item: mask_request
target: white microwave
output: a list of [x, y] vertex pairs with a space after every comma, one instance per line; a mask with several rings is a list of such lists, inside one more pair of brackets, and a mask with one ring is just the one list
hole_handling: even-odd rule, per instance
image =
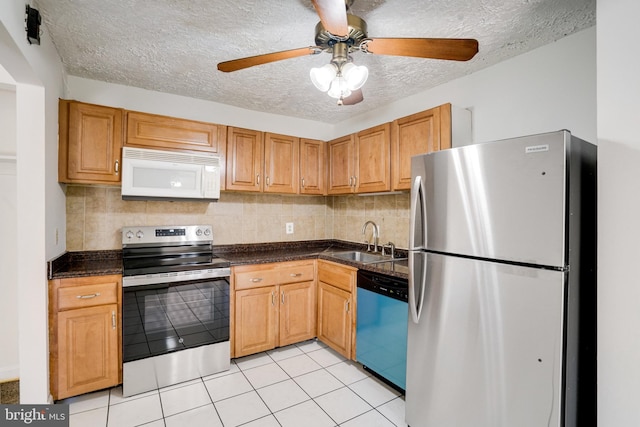
[[220, 194], [220, 180], [221, 160], [220, 156], [212, 154], [194, 154], [166, 151], [125, 147], [123, 151], [122, 170], [122, 198], [126, 200], [204, 200], [213, 201], [218, 199]]

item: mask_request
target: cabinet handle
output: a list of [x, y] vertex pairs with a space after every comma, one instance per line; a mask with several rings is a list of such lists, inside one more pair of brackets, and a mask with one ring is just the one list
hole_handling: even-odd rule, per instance
[[283, 290], [281, 293], [281, 303], [284, 304], [285, 302], [285, 294]]
[[115, 174], [118, 175], [119, 173], [119, 160], [116, 160], [114, 166]]
[[351, 311], [349, 310], [350, 308], [350, 300], [347, 300], [345, 303], [345, 311], [347, 312]]
[[270, 177], [268, 176], [266, 176], [265, 181], [266, 186], [269, 186], [270, 184]]
[[273, 291], [271, 292], [272, 300], [272, 306], [275, 306], [275, 291]]
[[290, 276], [293, 277], [298, 277], [302, 276], [302, 273], [291, 273]]
[[255, 185], [259, 186], [260, 184], [260, 174], [256, 174], [256, 175], [257, 184]]
[[355, 175], [353, 178], [353, 187], [355, 188], [357, 184], [357, 178]]
[[260, 282], [264, 279], [261, 278], [251, 278], [250, 281], [251, 282], [255, 283]]
[[93, 294], [81, 295], [77, 295], [76, 298], [79, 299], [89, 299], [97, 297], [101, 295], [100, 293], [95, 293]]
[[301, 185], [303, 189], [305, 186], [305, 182], [303, 177], [301, 180]]
[[112, 329], [116, 329], [116, 315], [115, 311], [112, 311]]
[[353, 178], [351, 175], [349, 178], [349, 187], [353, 187]]

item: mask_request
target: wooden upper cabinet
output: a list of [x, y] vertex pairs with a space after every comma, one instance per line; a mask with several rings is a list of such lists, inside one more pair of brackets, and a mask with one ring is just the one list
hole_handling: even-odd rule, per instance
[[264, 181], [263, 192], [276, 193], [297, 194], [299, 186], [299, 138], [295, 137], [270, 133], [265, 133], [264, 140]]
[[411, 189], [411, 156], [451, 148], [452, 133], [451, 110], [451, 104], [445, 104], [438, 107], [395, 120], [392, 125], [392, 148], [391, 153], [392, 161], [393, 180], [392, 190], [398, 190]]
[[205, 152], [224, 155], [226, 146], [226, 126], [215, 124], [137, 112], [128, 111], [126, 121], [126, 138], [125, 145], [162, 150], [171, 150]]
[[121, 180], [120, 172], [121, 152], [123, 137], [123, 109], [114, 108], [65, 100], [59, 100], [59, 173], [58, 178], [59, 182], [93, 184], [119, 184]]
[[300, 194], [304, 194], [321, 195], [326, 194], [326, 143], [322, 141], [307, 139], [300, 139], [300, 190]]
[[355, 162], [355, 148], [354, 135], [349, 135], [327, 142], [328, 160], [329, 165], [328, 172], [327, 194], [346, 194], [354, 192]]
[[390, 124], [386, 123], [357, 133], [355, 138], [356, 150], [356, 174], [354, 178], [355, 184], [355, 191], [358, 193], [381, 192], [391, 190], [390, 147]]
[[230, 190], [259, 192], [262, 191], [264, 178], [262, 175], [263, 155], [263, 133], [258, 131], [244, 129], [233, 127], [228, 127], [227, 142], [226, 190]]

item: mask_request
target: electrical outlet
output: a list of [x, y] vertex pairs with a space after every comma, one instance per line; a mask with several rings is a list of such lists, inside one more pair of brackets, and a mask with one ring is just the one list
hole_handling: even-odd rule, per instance
[[294, 223], [290, 222], [289, 222], [287, 223], [286, 224], [286, 234], [293, 234], [294, 232]]

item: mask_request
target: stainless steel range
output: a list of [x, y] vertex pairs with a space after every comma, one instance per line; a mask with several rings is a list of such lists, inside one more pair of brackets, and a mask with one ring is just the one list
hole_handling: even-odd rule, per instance
[[227, 370], [230, 364], [229, 325], [229, 262], [212, 254], [213, 237], [211, 225], [194, 225], [188, 226], [122, 227], [123, 259], [123, 395], [128, 396]]

